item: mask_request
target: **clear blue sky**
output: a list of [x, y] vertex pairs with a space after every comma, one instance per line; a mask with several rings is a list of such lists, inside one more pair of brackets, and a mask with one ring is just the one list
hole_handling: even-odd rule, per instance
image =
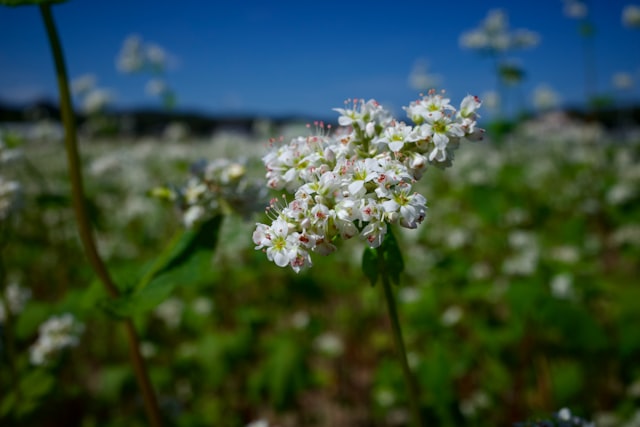
[[[228, 1], [72, 0], [52, 8], [63, 40], [70, 77], [93, 73], [99, 86], [115, 92], [115, 107], [156, 106], [160, 103], [145, 93], [146, 76], [121, 74], [114, 65], [125, 37], [137, 33], [144, 41], [159, 44], [176, 59], [165, 77], [178, 94], [178, 108], [213, 113], [238, 113], [276, 115], [295, 113], [323, 118], [333, 117], [332, 108], [341, 106], [346, 98], [374, 98], [396, 111], [419, 95], [408, 85], [408, 77], [417, 60], [427, 60], [430, 72], [441, 76], [441, 85], [456, 102], [468, 93], [481, 95], [495, 87], [495, 78], [490, 60], [459, 46], [459, 34], [478, 26], [490, 9], [501, 8], [508, 14], [511, 29], [524, 28], [540, 33], [542, 41], [536, 48], [511, 54], [527, 71], [527, 79], [521, 89], [521, 98], [528, 100], [535, 85], [546, 83], [559, 93], [566, 104], [578, 104], [584, 101], [584, 77], [582, 41], [577, 32], [577, 22], [564, 16], [562, 0], [518, 1], [322, 1]], [[36, 7], [0, 8], [0, 100], [23, 102], [42, 97], [56, 98], [54, 70], [39, 12]], [[640, 31], [623, 27], [621, 21], [622, 7], [635, 1], [593, 0], [589, 6], [598, 32], [595, 40], [599, 92], [611, 92], [613, 72], [631, 72], [636, 80], [635, 100], [640, 72]]]

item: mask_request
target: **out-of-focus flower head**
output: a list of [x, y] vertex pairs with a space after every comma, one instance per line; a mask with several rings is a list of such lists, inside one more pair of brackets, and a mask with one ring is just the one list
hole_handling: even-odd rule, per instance
[[640, 28], [640, 6], [633, 4], [624, 7], [621, 19], [624, 26], [629, 28], [636, 29]]
[[[12, 180], [0, 174], [0, 221], [2, 221], [9, 217], [9, 215], [17, 209], [19, 204], [19, 198], [22, 187], [18, 181]], [[4, 135], [0, 134], [0, 166], [4, 163], [8, 163], [20, 157], [21, 153], [19, 149], [9, 147], [4, 140]]]
[[410, 88], [417, 91], [425, 91], [431, 88], [440, 86], [442, 78], [439, 75], [430, 73], [428, 71], [428, 65], [425, 59], [418, 59], [414, 65], [409, 76], [408, 81]]
[[335, 243], [339, 238], [346, 239], [358, 236], [374, 249], [383, 243], [389, 223], [414, 230], [424, 219], [426, 214], [426, 198], [413, 189], [414, 183], [422, 177], [428, 165], [449, 166], [453, 158], [453, 151], [463, 139], [474, 140], [481, 139], [484, 131], [476, 126], [477, 111], [481, 104], [479, 98], [469, 95], [463, 99], [458, 110], [441, 94], [431, 91], [426, 95], [403, 108], [414, 126], [394, 119], [389, 112], [374, 100], [353, 99], [346, 102], [345, 108], [338, 108], [340, 128], [332, 132], [321, 123], [317, 123], [316, 135], [294, 137], [287, 145], [275, 144], [263, 158], [267, 171], [267, 185], [274, 190], [285, 190], [292, 198], [273, 199], [267, 212], [272, 220], [271, 224], [258, 223], [252, 237], [257, 248], [264, 250], [269, 260], [281, 267], [289, 266], [296, 272], [312, 265], [310, 252], [326, 255], [336, 251]]
[[588, 13], [588, 9], [587, 5], [583, 2], [579, 0], [564, 0], [564, 5], [563, 9], [564, 15], [571, 19], [581, 20], [587, 17]]
[[612, 77], [612, 83], [615, 88], [619, 90], [629, 90], [633, 88], [634, 84], [634, 80], [632, 74], [627, 72], [615, 72]]
[[4, 323], [7, 317], [7, 307], [8, 309], [8, 313], [15, 316], [21, 312], [28, 301], [31, 297], [31, 289], [21, 287], [18, 283], [12, 281], [6, 288], [4, 295], [0, 295], [0, 324]]
[[463, 33], [460, 38], [460, 44], [462, 47], [487, 53], [497, 53], [512, 50], [522, 49], [534, 47], [539, 43], [540, 37], [538, 33], [525, 29], [518, 29], [512, 32], [509, 31], [508, 15], [502, 9], [495, 9], [490, 11], [484, 20], [478, 28]]
[[30, 359], [32, 364], [37, 365], [45, 365], [49, 362], [64, 349], [70, 347], [77, 346], [79, 342], [79, 337], [84, 329], [84, 325], [76, 320], [74, 316], [68, 312], [59, 316], [53, 316], [39, 326], [39, 335], [36, 342], [30, 347]]
[[172, 201], [177, 205], [182, 215], [183, 224], [188, 228], [216, 215], [236, 213], [247, 217], [259, 210], [266, 198], [266, 190], [262, 182], [250, 178], [247, 174], [246, 160], [232, 160], [221, 158], [210, 162], [202, 160], [192, 164], [190, 172], [191, 176], [183, 187], [162, 187], [152, 190], [151, 194], [156, 197]]
[[116, 66], [118, 70], [124, 73], [133, 73], [143, 71], [161, 72], [166, 69], [172, 57], [162, 47], [154, 43], [145, 43], [140, 36], [135, 34], [127, 37], [124, 42], [117, 58]]
[[551, 110], [557, 107], [560, 103], [560, 98], [557, 92], [555, 91], [549, 86], [545, 84], [542, 84], [535, 87], [533, 94], [533, 103], [535, 108], [540, 111], [546, 111]]

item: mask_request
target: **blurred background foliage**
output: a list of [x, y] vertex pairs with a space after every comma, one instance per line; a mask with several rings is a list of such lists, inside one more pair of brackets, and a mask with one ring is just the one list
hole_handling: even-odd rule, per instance
[[[579, 122], [554, 113], [522, 122], [500, 140], [463, 144], [450, 170], [429, 170], [419, 189], [428, 199], [428, 218], [418, 230], [396, 230], [407, 266], [396, 295], [412, 367], [423, 391], [422, 406], [432, 426], [495, 426], [548, 416], [563, 407], [602, 426], [637, 426], [640, 403], [640, 289], [637, 278], [640, 274], [640, 134], [615, 134], [593, 123]], [[228, 215], [222, 219], [217, 246], [168, 279], [170, 287], [124, 311], [133, 315], [143, 341], [142, 346], [167, 426], [242, 426], [261, 419], [278, 426], [404, 426], [409, 417], [400, 368], [396, 363], [381, 289], [369, 285], [360, 268], [361, 243], [349, 241], [334, 256], [314, 258], [314, 268], [300, 274], [275, 267], [250, 241], [259, 213], [250, 220]], [[127, 346], [115, 310], [84, 260], [76, 234], [62, 143], [54, 137], [25, 140], [4, 132], [5, 147], [11, 142], [20, 155], [2, 165], [1, 174], [21, 183], [15, 210], [2, 219], [1, 254], [3, 284], [16, 283], [32, 292], [22, 311], [0, 325], [3, 339], [0, 349], [0, 420], [16, 426], [145, 426], [143, 404], [127, 361]], [[182, 226], [174, 209], [149, 196], [150, 188], [184, 181], [191, 163], [201, 158], [240, 157], [258, 159], [267, 140], [240, 133], [221, 133], [210, 139], [84, 139], [81, 144], [91, 209], [101, 251], [125, 295], [139, 279], [141, 273]], [[30, 365], [28, 354], [40, 324], [51, 314], [71, 312], [86, 325], [79, 343], [46, 368]], [[263, 176], [259, 164], [250, 173]]]

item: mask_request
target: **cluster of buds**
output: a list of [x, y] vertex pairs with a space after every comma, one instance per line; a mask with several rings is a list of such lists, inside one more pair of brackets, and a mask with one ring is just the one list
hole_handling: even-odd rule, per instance
[[448, 166], [453, 158], [453, 151], [462, 139], [481, 140], [484, 131], [476, 126], [477, 111], [482, 102], [476, 97], [469, 95], [463, 99], [457, 111], [442, 94], [432, 91], [404, 108], [413, 125], [394, 119], [388, 111], [375, 101], [353, 100], [346, 103], [345, 108], [337, 108], [339, 128], [332, 132], [320, 124], [318, 135], [294, 138], [288, 145], [276, 145], [262, 158], [267, 170], [268, 187], [274, 190], [284, 190], [294, 197], [290, 200], [284, 195], [283, 200], [273, 199], [267, 211], [272, 224], [258, 223], [252, 238], [257, 248], [266, 251], [268, 259], [283, 267], [289, 265], [297, 272], [312, 265], [310, 253], [330, 254], [336, 250], [335, 241], [340, 237], [344, 239], [360, 236], [370, 247], [375, 248], [382, 244], [389, 224], [396, 224], [409, 229], [415, 228], [424, 220], [426, 211], [426, 198], [413, 190], [413, 186], [423, 175], [429, 164]]
[[191, 175], [184, 186], [175, 188], [169, 187], [163, 187], [152, 190], [151, 195], [175, 202], [182, 215], [182, 222], [188, 228], [220, 214], [240, 213], [246, 215], [257, 211], [259, 204], [266, 199], [266, 191], [262, 185], [247, 176], [247, 168], [243, 162], [223, 158], [212, 161], [201, 160], [191, 165], [190, 171]]

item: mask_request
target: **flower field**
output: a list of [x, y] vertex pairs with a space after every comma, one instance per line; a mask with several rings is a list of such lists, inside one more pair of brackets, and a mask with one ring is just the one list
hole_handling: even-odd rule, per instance
[[[264, 180], [265, 171], [260, 159], [266, 153], [268, 137], [221, 133], [210, 139], [81, 140], [80, 146], [88, 205], [99, 250], [124, 297], [114, 302], [97, 281], [78, 240], [62, 143], [54, 138], [21, 140], [3, 133], [1, 259], [3, 287], [0, 359], [0, 420], [10, 425], [145, 426], [144, 404], [130, 366], [122, 318], [132, 318], [165, 424], [179, 426], [405, 426], [410, 417], [407, 392], [396, 357], [380, 284], [372, 287], [361, 269], [362, 241], [341, 241], [338, 253], [313, 257], [314, 266], [299, 273], [273, 265], [251, 240], [257, 222], [265, 222], [269, 194], [256, 193], [242, 208], [222, 210], [210, 228], [210, 241], [177, 268], [136, 293], [137, 283], [184, 229], [184, 212], [158, 195], [159, 189], [185, 185], [193, 162], [233, 159], [250, 182]], [[598, 426], [638, 426], [640, 422], [640, 322], [638, 277], [640, 273], [640, 135], [616, 133], [554, 114], [522, 123], [500, 143], [491, 138], [462, 144], [451, 169], [430, 168], [416, 187], [427, 198], [426, 220], [415, 230], [397, 228], [395, 234], [405, 262], [399, 285], [394, 287], [410, 365], [419, 386], [421, 410], [430, 426], [493, 426], [549, 418], [562, 407]], [[53, 318], [57, 323], [43, 332], [41, 325]], [[70, 314], [76, 325], [64, 324]]]

